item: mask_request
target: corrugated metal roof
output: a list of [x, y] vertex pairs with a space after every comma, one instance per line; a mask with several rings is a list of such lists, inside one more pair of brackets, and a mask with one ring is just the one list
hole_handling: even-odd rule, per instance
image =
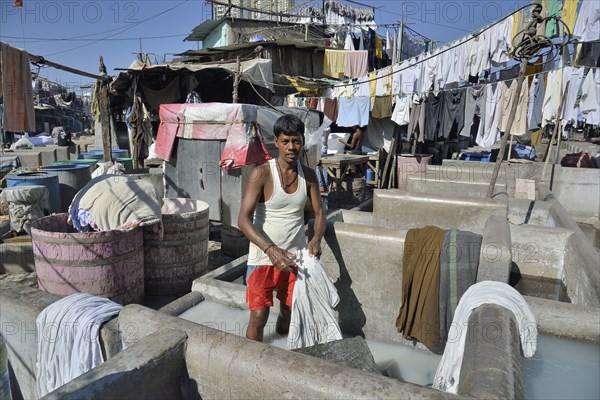
[[222, 18], [217, 20], [207, 20], [202, 23], [194, 28], [193, 27], [192, 33], [185, 38], [184, 41], [202, 41], [215, 29], [222, 23], [226, 20], [226, 18]]

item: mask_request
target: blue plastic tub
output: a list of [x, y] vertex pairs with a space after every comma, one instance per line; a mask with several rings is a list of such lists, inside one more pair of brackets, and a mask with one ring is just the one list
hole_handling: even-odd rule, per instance
[[35, 172], [16, 172], [7, 174], [6, 177], [7, 187], [27, 186], [38, 185], [44, 186], [48, 189], [49, 195], [49, 201], [50, 211], [57, 213], [61, 211], [61, 202], [59, 180], [58, 173], [54, 172], [37, 171]]

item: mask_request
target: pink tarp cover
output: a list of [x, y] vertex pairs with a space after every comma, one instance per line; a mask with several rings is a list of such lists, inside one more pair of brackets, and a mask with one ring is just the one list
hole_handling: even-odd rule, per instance
[[257, 105], [218, 103], [188, 103], [184, 104], [161, 104], [159, 114], [160, 122], [155, 149], [155, 153], [164, 160], [169, 161], [176, 137], [187, 139], [206, 140], [221, 140], [226, 141], [220, 164], [221, 167], [227, 169], [236, 168], [255, 163], [263, 163], [270, 158], [256, 124], [257, 110]]

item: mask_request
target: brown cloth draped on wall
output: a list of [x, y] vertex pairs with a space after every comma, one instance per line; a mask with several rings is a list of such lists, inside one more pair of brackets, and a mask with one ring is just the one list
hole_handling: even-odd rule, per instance
[[23, 132], [36, 133], [32, 81], [29, 60], [29, 56], [27, 52], [10, 46], [6, 43], [0, 42], [0, 93], [3, 97], [4, 108], [3, 129], [12, 132]]
[[428, 226], [420, 229], [412, 229], [407, 232], [404, 248], [402, 286], [402, 303], [396, 323], [399, 332], [403, 332], [404, 339], [417, 340], [430, 349], [435, 348], [440, 345], [439, 296], [439, 286], [440, 254], [444, 239], [445, 231], [435, 226]]

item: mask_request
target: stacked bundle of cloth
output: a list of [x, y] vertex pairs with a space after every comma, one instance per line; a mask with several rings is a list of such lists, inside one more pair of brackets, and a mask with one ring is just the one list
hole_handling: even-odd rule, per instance
[[154, 185], [148, 181], [124, 175], [103, 175], [93, 179], [77, 193], [69, 208], [69, 221], [79, 232], [119, 230], [126, 231], [142, 226], [160, 223], [161, 219], [161, 206]]

